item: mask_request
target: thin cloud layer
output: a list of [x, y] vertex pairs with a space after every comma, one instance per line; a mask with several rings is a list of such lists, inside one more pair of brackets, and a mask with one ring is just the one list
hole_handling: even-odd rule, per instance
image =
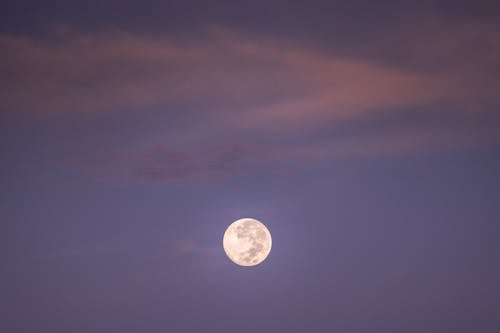
[[[245, 112], [249, 117], [290, 121], [301, 117], [350, 117], [369, 110], [430, 103], [436, 101], [456, 98], [457, 86], [467, 83], [467, 78], [456, 77], [461, 73], [418, 73], [382, 65], [368, 59], [346, 59], [270, 39], [250, 38], [218, 30], [202, 40], [173, 41], [166, 38], [150, 37], [115, 30], [94, 35], [70, 33], [57, 40], [36, 40], [32, 38], [4, 35], [0, 37], [0, 44], [3, 50], [2, 72], [7, 79], [1, 89], [2, 100], [10, 109], [32, 113], [111, 112], [126, 108], [142, 112], [152, 107], [182, 100], [196, 100], [200, 103], [256, 103], [265, 105]], [[492, 52], [498, 52], [497, 46], [492, 45]], [[455, 50], [455, 43], [451, 43], [450, 49]], [[464, 35], [474, 37], [478, 34]]]
[[198, 181], [223, 179], [234, 176], [243, 174], [252, 167], [258, 164], [257, 159], [262, 163], [264, 158], [263, 151], [257, 151], [255, 147], [251, 147], [238, 144], [228, 144], [215, 147], [205, 146], [201, 149], [193, 150], [174, 148], [164, 145], [156, 145], [152, 147], [143, 147], [137, 150], [117, 151], [103, 151], [85, 154], [74, 152], [69, 154], [58, 162], [59, 166], [68, 168], [77, 169], [99, 177], [111, 177], [120, 181], [145, 181], [164, 182], [194, 180]]
[[[94, 169], [115, 169], [115, 165], [125, 165], [123, 174], [147, 180], [161, 180], [212, 177], [217, 174], [231, 172], [235, 157], [221, 162], [227, 152], [208, 154], [195, 149], [195, 153], [182, 152], [179, 146], [202, 142], [207, 146], [253, 146], [257, 152], [252, 165], [290, 159], [369, 157], [498, 143], [497, 127], [490, 121], [497, 119], [499, 79], [487, 70], [498, 68], [500, 56], [499, 34], [482, 25], [457, 26], [443, 25], [440, 33], [427, 37], [409, 29], [405, 38], [414, 37], [415, 46], [403, 41], [402, 32], [395, 32], [391, 39], [403, 45], [393, 53], [409, 52], [405, 60], [421, 59], [420, 68], [402, 62], [392, 66], [373, 55], [373, 47], [367, 44], [359, 57], [345, 58], [330, 51], [300, 46], [300, 42], [275, 40], [271, 37], [246, 36], [215, 28], [201, 38], [170, 39], [166, 37], [153, 37], [117, 30], [88, 34], [68, 30], [54, 38], [39, 39], [23, 36], [0, 34], [2, 84], [0, 88], [1, 105], [5, 115], [23, 114], [49, 121], [61, 117], [89, 117], [106, 114], [117, 119], [124, 113], [138, 113], [154, 122], [158, 114], [171, 114], [172, 121], [164, 125], [163, 133], [172, 133], [167, 142], [155, 133], [144, 139], [140, 147], [120, 147], [117, 154], [115, 148], [98, 147], [111, 153], [65, 157], [62, 164]], [[409, 110], [430, 115], [426, 121], [401, 124]], [[364, 133], [364, 122], [375, 120], [382, 125]], [[351, 128], [346, 134], [325, 136], [325, 132], [335, 133], [341, 127]], [[175, 122], [181, 108], [183, 124]], [[431, 55], [438, 57], [433, 67]], [[165, 145], [175, 150], [158, 149]], [[479, 46], [467, 48], [470, 43]]]

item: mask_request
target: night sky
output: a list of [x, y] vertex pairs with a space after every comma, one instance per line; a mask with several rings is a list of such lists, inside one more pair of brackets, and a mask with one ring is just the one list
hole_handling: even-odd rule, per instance
[[[193, 332], [486, 333], [500, 333], [500, 6], [493, 1], [360, 1], [292, 1], [113, 0], [59, 1], [8, 1], [0, 6], [0, 333], [120, 333]], [[260, 219], [273, 235], [273, 248], [267, 260], [255, 267], [238, 267], [225, 256], [221, 238], [228, 224], [244, 216]]]

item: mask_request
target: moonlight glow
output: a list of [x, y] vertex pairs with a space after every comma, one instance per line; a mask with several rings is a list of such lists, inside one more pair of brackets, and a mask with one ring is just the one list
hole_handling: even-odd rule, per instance
[[252, 218], [243, 218], [232, 223], [225, 231], [223, 241], [223, 248], [228, 257], [235, 263], [241, 266], [253, 266], [258, 264], [265, 260], [271, 250], [272, 243], [271, 234], [264, 224]]

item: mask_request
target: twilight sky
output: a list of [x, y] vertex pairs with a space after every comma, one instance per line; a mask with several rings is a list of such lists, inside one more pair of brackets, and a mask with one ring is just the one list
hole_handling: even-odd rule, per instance
[[[262, 332], [417, 333], [499, 333], [500, 321], [500, 8], [491, 1], [422, 1], [418, 4], [401, 1], [294, 1], [109, 0], [57, 1], [20, 1], [3, 4], [0, 16], [0, 269], [0, 331], [12, 333]], [[241, 217], [255, 217], [267, 225], [273, 236], [273, 249], [265, 262], [253, 268], [237, 267], [222, 251], [222, 236], [228, 224]]]

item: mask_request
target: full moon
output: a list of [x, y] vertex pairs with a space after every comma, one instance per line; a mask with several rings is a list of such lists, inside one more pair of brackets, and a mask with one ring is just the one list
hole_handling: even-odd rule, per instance
[[242, 218], [232, 223], [225, 231], [223, 239], [223, 248], [229, 259], [238, 265], [243, 266], [254, 266], [264, 261], [271, 251], [272, 241], [271, 235], [266, 226], [256, 219], [248, 218]]

